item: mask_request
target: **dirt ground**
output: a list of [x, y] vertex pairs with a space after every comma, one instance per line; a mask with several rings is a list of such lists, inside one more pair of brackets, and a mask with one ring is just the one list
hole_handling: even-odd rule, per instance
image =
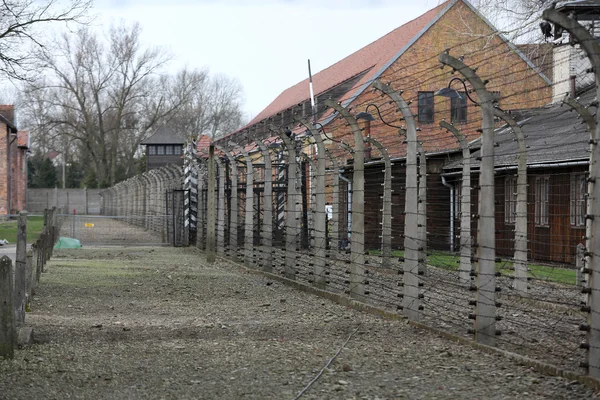
[[595, 398], [595, 394], [579, 383], [542, 375], [531, 369], [497, 355], [490, 355], [410, 326], [402, 321], [389, 321], [349, 309], [247, 272], [225, 262], [207, 265], [202, 254], [194, 249], [113, 247], [56, 251], [33, 299], [26, 323], [34, 328], [36, 343], [17, 352], [14, 361], [0, 361], [0, 399], [294, 399], [299, 397], [309, 399], [564, 399]]

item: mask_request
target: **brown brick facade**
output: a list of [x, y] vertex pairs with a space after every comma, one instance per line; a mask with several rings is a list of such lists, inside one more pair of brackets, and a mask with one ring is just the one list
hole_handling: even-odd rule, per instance
[[[406, 50], [380, 77], [382, 83], [388, 83], [396, 90], [402, 90], [404, 99], [411, 102], [412, 113], [418, 117], [418, 92], [434, 92], [448, 85], [451, 78], [461, 76], [456, 72], [453, 76], [449, 67], [441, 69], [437, 56], [448, 48], [454, 57], [464, 56], [464, 63], [477, 69], [477, 74], [484, 80], [490, 80], [487, 89], [492, 92], [499, 92], [500, 99], [499, 106], [506, 110], [540, 107], [551, 102], [551, 86], [499, 37], [491, 35], [493, 30], [464, 3], [458, 2], [449, 10]], [[459, 148], [457, 141], [452, 135], [439, 127], [441, 119], [450, 120], [450, 99], [443, 97], [434, 97], [434, 118], [432, 123], [417, 122], [419, 139], [427, 152], [436, 152]], [[350, 105], [353, 114], [363, 111], [372, 103], [378, 105], [384, 118], [395, 125], [403, 125], [395, 106], [388, 103], [389, 97], [382, 98], [380, 93], [367, 88]], [[393, 158], [405, 156], [406, 148], [396, 129], [382, 124], [372, 106], [368, 111], [377, 118], [371, 124], [371, 136], [382, 142]], [[459, 126], [469, 141], [481, 136], [476, 130], [481, 127], [481, 114], [479, 107], [467, 100], [467, 122]], [[336, 137], [344, 137], [349, 144], [354, 142], [344, 121], [338, 118], [326, 129]], [[459, 91], [465, 91], [459, 82], [455, 82], [451, 87]], [[473, 92], [474, 101], [478, 100]]]
[[0, 219], [6, 218], [9, 214], [13, 214], [26, 208], [27, 172], [26, 158], [27, 150], [27, 132], [19, 132], [18, 134], [14, 124], [14, 106], [10, 105], [0, 105], [0, 213]]
[[[551, 86], [521, 57], [499, 37], [491, 36], [493, 30], [466, 5], [459, 1], [421, 36], [394, 62], [380, 76], [381, 82], [390, 84], [394, 90], [403, 91], [402, 96], [410, 105], [419, 129], [418, 137], [428, 155], [428, 173], [427, 184], [429, 192], [427, 201], [428, 227], [428, 246], [433, 249], [447, 250], [449, 246], [449, 215], [450, 194], [448, 189], [443, 187], [440, 175], [443, 163], [456, 155], [442, 154], [451, 150], [458, 151], [459, 145], [452, 134], [440, 128], [439, 121], [450, 120], [450, 99], [443, 97], [434, 97], [434, 117], [432, 122], [425, 123], [418, 121], [418, 92], [434, 92], [446, 86], [453, 77], [461, 77], [458, 73], [452, 74], [449, 66], [441, 70], [438, 55], [448, 48], [454, 57], [464, 56], [464, 63], [476, 69], [478, 74], [483, 80], [488, 79], [488, 91], [499, 92], [499, 106], [504, 110], [540, 107], [551, 102]], [[382, 123], [374, 107], [367, 108], [371, 103], [378, 106], [384, 119], [394, 125], [405, 125], [395, 105], [380, 93], [367, 88], [347, 106], [353, 115], [365, 110], [374, 115], [375, 120], [370, 123], [370, 135], [383, 144], [392, 158], [405, 157], [406, 145], [398, 130]], [[367, 247], [376, 248], [380, 240], [381, 230], [382, 186], [383, 178], [381, 164], [365, 167], [365, 240]], [[469, 141], [480, 137], [481, 113], [479, 107], [467, 100], [467, 121], [458, 125]], [[404, 206], [404, 190], [403, 185], [405, 170], [403, 162], [395, 162], [393, 169], [394, 183], [393, 210], [402, 210]], [[345, 120], [338, 117], [325, 127], [327, 134], [354, 146], [353, 136]], [[393, 215], [393, 248], [402, 248], [403, 215]], [[353, 157], [334, 144], [330, 149], [342, 160], [349, 160]], [[461, 82], [454, 82], [452, 88], [464, 92]], [[365, 120], [358, 122], [366, 136]], [[374, 148], [371, 155], [376, 158], [381, 156]], [[352, 168], [348, 163], [347, 170], [350, 177]], [[351, 93], [345, 97], [350, 98], [356, 94]], [[432, 153], [443, 153], [436, 157]], [[478, 100], [473, 92], [473, 100]]]

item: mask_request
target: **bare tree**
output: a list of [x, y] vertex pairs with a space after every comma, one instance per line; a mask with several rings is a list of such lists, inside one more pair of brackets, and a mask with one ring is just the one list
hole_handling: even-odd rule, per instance
[[543, 10], [551, 6], [557, 0], [472, 0], [472, 4], [487, 18], [511, 41], [523, 43], [539, 42], [542, 37], [539, 26]]
[[39, 62], [47, 76], [46, 80], [28, 83], [26, 91], [30, 108], [29, 115], [39, 112], [34, 122], [40, 129], [39, 133], [51, 137], [67, 135], [79, 144], [81, 152], [90, 158], [89, 162], [102, 186], [115, 184], [118, 167], [124, 169], [125, 176], [135, 172], [135, 155], [142, 140], [159, 124], [170, 119], [175, 112], [198, 89], [196, 80], [182, 78], [175, 86], [173, 79], [163, 74], [162, 69], [171, 58], [158, 48], [142, 48], [140, 41], [141, 28], [137, 24], [130, 27], [122, 25], [111, 28], [106, 41], [102, 40], [85, 27], [72, 34], [64, 34], [51, 52], [47, 51], [38, 53]]
[[193, 94], [192, 98], [180, 108], [174, 116], [171, 123], [177, 132], [181, 132], [185, 138], [194, 138], [200, 135], [208, 135], [214, 139], [237, 129], [245, 123], [242, 110], [243, 98], [243, 89], [239, 82], [223, 75], [209, 76], [207, 70], [192, 72], [200, 83], [202, 88]]
[[92, 5], [92, 0], [73, 0], [69, 1], [47, 0], [5, 0], [0, 3], [0, 72], [10, 78], [21, 80], [30, 78], [30, 74], [32, 67], [33, 55], [36, 49], [43, 49], [46, 45], [43, 39], [44, 35], [38, 30], [49, 24], [58, 22], [67, 24], [72, 22], [85, 23], [87, 14]]

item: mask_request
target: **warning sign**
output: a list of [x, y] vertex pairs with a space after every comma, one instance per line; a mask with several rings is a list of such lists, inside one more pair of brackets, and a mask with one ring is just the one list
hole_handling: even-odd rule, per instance
[[85, 227], [94, 227], [94, 224], [92, 223], [85, 223]]

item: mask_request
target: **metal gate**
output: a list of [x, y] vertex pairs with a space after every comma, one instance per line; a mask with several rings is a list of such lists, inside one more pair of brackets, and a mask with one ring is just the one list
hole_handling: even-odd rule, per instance
[[166, 192], [166, 205], [167, 227], [167, 237], [170, 244], [175, 247], [188, 246], [188, 235], [187, 228], [188, 224], [185, 223], [185, 209], [186, 199], [189, 200], [190, 192], [189, 190], [174, 190]]

